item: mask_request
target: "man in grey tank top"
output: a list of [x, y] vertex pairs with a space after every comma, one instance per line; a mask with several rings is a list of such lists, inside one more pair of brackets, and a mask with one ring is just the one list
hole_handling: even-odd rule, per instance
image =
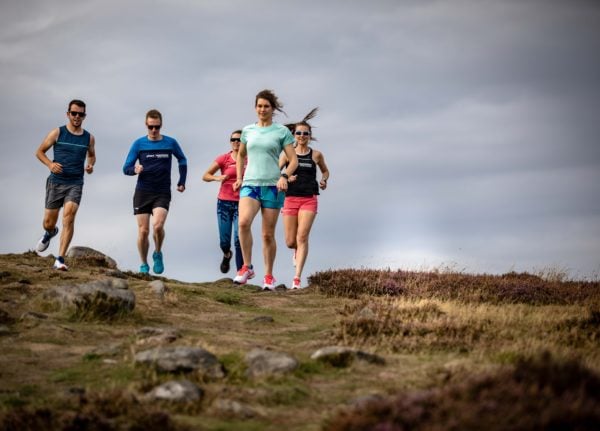
[[[84, 172], [91, 174], [96, 160], [95, 151], [95, 138], [81, 126], [86, 116], [86, 104], [80, 100], [73, 100], [69, 103], [67, 113], [68, 123], [49, 132], [37, 150], [36, 157], [49, 169], [50, 173], [46, 183], [46, 194], [43, 224], [44, 233], [36, 245], [36, 251], [40, 253], [45, 251], [48, 247], [52, 238], [57, 235], [58, 231], [57, 223], [60, 209], [63, 208], [62, 231], [58, 256], [53, 264], [54, 269], [66, 271], [68, 268], [63, 258], [66, 254], [74, 233], [74, 224], [82, 193]], [[52, 147], [54, 154], [52, 161], [45, 153]]]

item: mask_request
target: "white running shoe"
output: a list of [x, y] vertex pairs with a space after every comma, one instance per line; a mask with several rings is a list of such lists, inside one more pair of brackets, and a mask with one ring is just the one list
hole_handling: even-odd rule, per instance
[[42, 237], [41, 237], [36, 246], [36, 251], [41, 253], [45, 251], [48, 247], [52, 238], [57, 235], [59, 230], [56, 226], [52, 232], [50, 232], [46, 231]]
[[56, 270], [67, 271], [68, 269], [67, 265], [63, 262], [61, 262], [57, 259], [56, 259], [52, 268]]
[[263, 290], [274, 290], [275, 288], [275, 282], [276, 282], [275, 278], [271, 275], [265, 275], [264, 277], [263, 286]]
[[234, 281], [235, 284], [246, 284], [248, 280], [253, 278], [255, 275], [254, 270], [246, 265], [243, 265], [241, 269], [238, 272], [233, 281]]
[[301, 282], [300, 278], [296, 277], [294, 277], [291, 289], [301, 289]]

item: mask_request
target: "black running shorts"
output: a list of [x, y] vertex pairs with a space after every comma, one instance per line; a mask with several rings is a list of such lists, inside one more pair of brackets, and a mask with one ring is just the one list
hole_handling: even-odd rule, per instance
[[133, 201], [134, 215], [143, 214], [152, 214], [153, 209], [159, 207], [169, 210], [171, 198], [171, 193], [155, 193], [136, 189], [134, 194]]

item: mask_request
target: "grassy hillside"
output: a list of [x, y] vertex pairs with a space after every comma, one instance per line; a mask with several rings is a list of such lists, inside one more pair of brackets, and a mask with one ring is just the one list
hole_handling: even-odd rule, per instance
[[[263, 293], [255, 286], [235, 287], [229, 278], [209, 283], [184, 283], [174, 280], [113, 271], [92, 260], [73, 261], [69, 273], [51, 271], [52, 259], [31, 253], [0, 255], [0, 429], [151, 429], [246, 430], [454, 429], [543, 429], [596, 429], [600, 422], [600, 283], [514, 273], [497, 276], [450, 273], [359, 270], [326, 271], [311, 275], [309, 289]], [[136, 307], [132, 314], [109, 320], [86, 319], [47, 304], [42, 293], [56, 286], [75, 285], [110, 276], [125, 277], [136, 296]], [[158, 343], [201, 347], [215, 354], [226, 370], [225, 378], [208, 380], [197, 373], [161, 373], [134, 363], [134, 354]], [[301, 363], [294, 372], [255, 380], [246, 375], [245, 354], [256, 346], [290, 354]], [[205, 390], [202, 401], [182, 404], [144, 401], [144, 394], [161, 383], [185, 377]], [[385, 365], [356, 360], [343, 368], [311, 359], [312, 352], [330, 345], [350, 346], [385, 358]], [[171, 329], [178, 335], [166, 341], [149, 341], [140, 330], [147, 327]], [[147, 284], [156, 278], [165, 282], [168, 291], [161, 300]], [[223, 400], [248, 407], [246, 413], [220, 409]]]

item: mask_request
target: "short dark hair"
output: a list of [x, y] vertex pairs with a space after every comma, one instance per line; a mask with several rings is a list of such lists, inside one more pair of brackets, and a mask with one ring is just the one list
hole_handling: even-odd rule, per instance
[[162, 119], [162, 115], [159, 111], [155, 109], [150, 109], [146, 114], [146, 120], [149, 118], [159, 119], [162, 125], [163, 120]]
[[242, 132], [242, 130], [236, 130], [232, 132], [230, 136], [231, 136], [235, 134], [241, 134]]
[[68, 105], [68, 112], [72, 111], [71, 110], [71, 106], [74, 105], [84, 109], [84, 112], [86, 108], [86, 104], [81, 100], [77, 99], [74, 99], [70, 101]]

